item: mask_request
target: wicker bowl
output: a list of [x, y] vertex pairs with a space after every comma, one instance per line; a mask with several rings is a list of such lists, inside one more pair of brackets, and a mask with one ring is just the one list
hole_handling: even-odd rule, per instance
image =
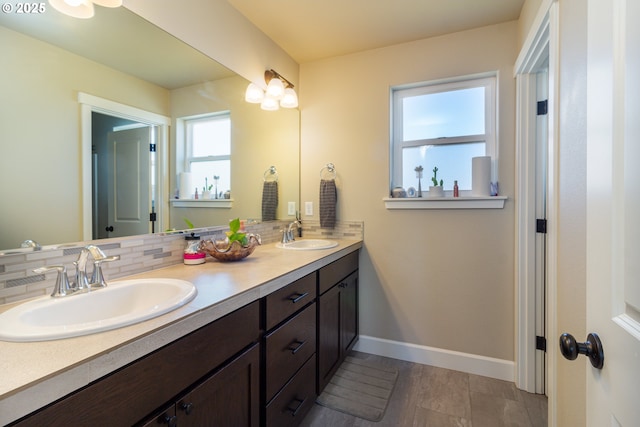
[[231, 244], [225, 240], [221, 240], [215, 241], [211, 239], [201, 241], [199, 248], [220, 261], [238, 261], [250, 255], [261, 242], [261, 237], [257, 234], [247, 234], [248, 241], [247, 245], [242, 245], [237, 241], [231, 242]]

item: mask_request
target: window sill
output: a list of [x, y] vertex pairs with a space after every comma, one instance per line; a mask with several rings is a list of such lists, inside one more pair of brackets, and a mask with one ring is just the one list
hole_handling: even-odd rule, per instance
[[233, 203], [233, 199], [170, 199], [170, 202], [173, 207], [180, 208], [231, 208]]
[[386, 209], [471, 209], [502, 209], [507, 198], [506, 196], [494, 196], [490, 197], [443, 197], [403, 198], [383, 198]]

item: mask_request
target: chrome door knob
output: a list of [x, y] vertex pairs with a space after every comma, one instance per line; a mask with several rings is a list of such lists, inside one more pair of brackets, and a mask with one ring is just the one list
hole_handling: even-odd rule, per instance
[[559, 342], [562, 355], [569, 360], [575, 360], [578, 356], [580, 354], [586, 355], [590, 360], [592, 366], [598, 369], [602, 369], [604, 362], [604, 353], [602, 343], [597, 334], [593, 333], [589, 333], [587, 339], [584, 343], [578, 343], [571, 334], [563, 333], [560, 337]]

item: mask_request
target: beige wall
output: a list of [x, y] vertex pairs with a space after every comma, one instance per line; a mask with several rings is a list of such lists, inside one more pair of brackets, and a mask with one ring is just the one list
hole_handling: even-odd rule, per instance
[[[301, 202], [313, 201], [317, 210], [320, 169], [328, 162], [334, 162], [338, 175], [338, 218], [344, 220], [365, 220], [365, 246], [361, 260], [361, 334], [374, 337], [510, 360], [514, 359], [514, 204], [514, 123], [515, 97], [512, 70], [516, 55], [516, 21], [504, 24], [310, 63], [301, 64]], [[389, 104], [390, 86], [489, 71], [499, 70], [499, 174], [502, 194], [510, 197], [503, 210], [438, 210], [390, 211], [385, 209], [382, 199], [389, 194]]]
[[28, 238], [47, 244], [77, 241], [82, 240], [80, 114], [77, 98], [79, 91], [164, 115], [169, 113], [169, 94], [166, 90], [0, 26], [0, 50], [3, 56], [3, 77], [0, 81], [0, 92], [3, 98], [0, 107], [0, 200], [13, 202], [0, 204], [0, 249], [19, 247], [20, 242]]
[[537, 15], [543, 3], [547, 3], [547, 0], [525, 0], [520, 15], [518, 22], [518, 44], [519, 48], [522, 46]]

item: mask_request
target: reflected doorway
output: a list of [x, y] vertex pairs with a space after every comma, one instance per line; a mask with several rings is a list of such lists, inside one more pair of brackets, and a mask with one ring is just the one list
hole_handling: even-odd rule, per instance
[[129, 119], [92, 111], [92, 193], [93, 207], [92, 211], [93, 239], [98, 239], [152, 233], [156, 230], [155, 202], [157, 127]]
[[[80, 92], [77, 97], [81, 107], [82, 151], [82, 176], [83, 240], [87, 241], [105, 237], [115, 237], [144, 234], [160, 231], [168, 228], [168, 189], [169, 185], [168, 146], [170, 118], [147, 111]], [[115, 191], [118, 186], [125, 188], [125, 181], [121, 179], [126, 175], [132, 176], [131, 192], [112, 195], [112, 200], [120, 200], [119, 204], [111, 202], [111, 206], [122, 208], [118, 213], [124, 222], [119, 225], [118, 235], [114, 224], [113, 231], [104, 232], [110, 229], [108, 203], [104, 201], [109, 194], [109, 188], [100, 183], [112, 181]], [[115, 155], [103, 162], [100, 157], [102, 143], [108, 152], [108, 133], [112, 132], [112, 151], [114, 137], [123, 142], [125, 136], [135, 142], [131, 146], [122, 142], [120, 159], [125, 160], [122, 164]], [[145, 223], [144, 231], [122, 227], [125, 222], [136, 222]], [[108, 176], [109, 170], [115, 171], [114, 158], [119, 162], [120, 171]], [[148, 139], [143, 138], [135, 133], [147, 134]], [[148, 221], [155, 215], [156, 222]], [[144, 153], [142, 147], [150, 147]], [[105, 122], [99, 123], [98, 117]], [[134, 151], [133, 146], [140, 147]], [[133, 159], [138, 162], [128, 162]], [[139, 212], [133, 214], [133, 209]], [[145, 177], [142, 181], [141, 174]]]

